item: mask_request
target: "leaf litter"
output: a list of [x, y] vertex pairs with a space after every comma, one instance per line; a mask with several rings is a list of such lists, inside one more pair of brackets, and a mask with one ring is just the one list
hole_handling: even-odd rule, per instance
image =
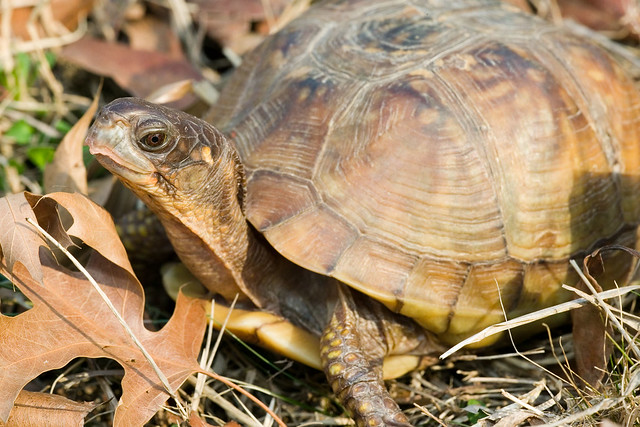
[[[0, 316], [0, 345], [4, 350], [0, 356], [0, 419], [7, 420], [16, 397], [26, 384], [43, 372], [64, 366], [76, 357], [105, 357], [115, 359], [126, 370], [122, 382], [123, 393], [114, 417], [114, 425], [141, 425], [153, 416], [170, 395], [159, 383], [157, 375], [86, 278], [80, 272], [72, 271], [58, 264], [41, 238], [23, 239], [28, 257], [14, 259], [11, 269], [3, 258], [0, 269], [33, 303], [33, 308], [15, 317]], [[151, 355], [174, 388], [178, 388], [188, 376], [199, 370], [197, 359], [206, 323], [206, 317], [202, 301], [182, 295], [177, 300], [174, 315], [162, 329], [156, 332], [149, 331], [143, 326], [144, 294], [128, 263], [122, 246], [106, 255], [96, 250], [91, 253], [86, 268]], [[94, 229], [76, 227], [81, 233], [69, 232], [89, 245], [101, 248], [119, 246], [114, 226], [111, 236]], [[67, 210], [87, 212], [91, 202], [81, 195], [61, 193], [61, 203]], [[0, 218], [11, 217], [9, 210], [25, 212], [32, 208], [26, 196], [16, 195], [0, 209]], [[24, 217], [12, 217], [16, 224], [12, 229], [33, 228]], [[106, 212], [94, 205], [93, 212], [102, 213], [102, 218], [91, 217], [94, 223], [109, 223]], [[0, 241], [0, 245], [4, 248], [14, 239], [8, 232]], [[32, 275], [35, 253], [40, 264], [39, 274]], [[57, 201], [58, 194], [54, 193], [45, 197]], [[121, 261], [114, 265], [113, 259]], [[24, 343], [16, 347], [15, 342]]]

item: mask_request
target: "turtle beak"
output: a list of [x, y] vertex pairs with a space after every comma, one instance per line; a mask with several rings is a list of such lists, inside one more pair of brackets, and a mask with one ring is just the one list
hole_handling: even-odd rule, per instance
[[144, 183], [149, 181], [151, 175], [156, 171], [152, 162], [144, 156], [136, 146], [131, 121], [116, 109], [109, 108], [111, 104], [101, 110], [88, 132], [85, 142], [91, 152], [106, 169], [125, 180], [137, 183]]

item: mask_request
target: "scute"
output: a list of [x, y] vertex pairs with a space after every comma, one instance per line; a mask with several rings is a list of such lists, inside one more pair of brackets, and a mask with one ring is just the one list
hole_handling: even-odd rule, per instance
[[258, 171], [250, 176], [247, 191], [253, 194], [260, 194], [260, 198], [249, 198], [247, 208], [252, 214], [253, 221], [256, 227], [263, 231], [278, 225], [284, 220], [314, 209], [320, 203], [320, 199], [310, 181], [305, 181], [289, 175], [278, 174], [268, 171]]
[[510, 313], [528, 311], [564, 300], [561, 284], [575, 279], [567, 264], [569, 257], [583, 255], [602, 240], [614, 240], [623, 235], [635, 247], [634, 227], [640, 214], [640, 100], [632, 82], [601, 48], [562, 29], [522, 14], [495, 0], [461, 2], [431, 1], [327, 1], [295, 21], [252, 53], [228, 86], [210, 120], [231, 136], [248, 171], [248, 218], [280, 253], [307, 269], [332, 276], [373, 297], [452, 342], [503, 318], [502, 306]]
[[319, 205], [314, 209], [293, 217], [287, 221], [265, 230], [264, 234], [269, 242], [280, 242], [276, 248], [287, 258], [294, 260], [300, 258], [305, 260], [304, 267], [314, 271], [328, 274], [332, 272], [342, 253], [357, 239], [358, 231], [350, 224], [342, 218], [333, 210], [324, 205]]

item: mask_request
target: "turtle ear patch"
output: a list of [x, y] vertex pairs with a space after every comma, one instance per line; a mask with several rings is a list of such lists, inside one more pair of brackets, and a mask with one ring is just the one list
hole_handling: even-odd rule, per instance
[[202, 160], [209, 164], [209, 165], [213, 165], [213, 159], [211, 151], [211, 148], [208, 146], [203, 146], [200, 151]]

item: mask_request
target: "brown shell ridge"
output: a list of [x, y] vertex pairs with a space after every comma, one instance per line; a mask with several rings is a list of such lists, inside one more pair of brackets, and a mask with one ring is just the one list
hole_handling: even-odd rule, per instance
[[[340, 80], [349, 79], [360, 79], [371, 83], [392, 80], [405, 73], [428, 67], [440, 58], [463, 48], [468, 44], [482, 43], [485, 37], [497, 40], [504, 36], [504, 32], [497, 31], [481, 22], [494, 13], [505, 15], [510, 19], [523, 13], [515, 14], [517, 9], [496, 1], [475, 2], [472, 7], [462, 2], [438, 1], [431, 0], [425, 3], [411, 2], [399, 6], [397, 2], [350, 4], [350, 11], [336, 10], [342, 20], [352, 9], [357, 11], [348, 24], [337, 28], [336, 35], [330, 34], [319, 49], [309, 50], [311, 59], [315, 66]], [[402, 18], [407, 20], [405, 28], [413, 23], [418, 24], [416, 33], [386, 34], [384, 23], [393, 18], [397, 21]], [[367, 59], [385, 54], [384, 59], [393, 65], [392, 70], [379, 76], [375, 61]], [[514, 25], [508, 28], [513, 31], [508, 34], [509, 39], [516, 38], [520, 27]], [[357, 67], [360, 63], [373, 64], [373, 68]], [[523, 35], [521, 39], [530, 41], [530, 35]], [[348, 72], [354, 64], [358, 72]], [[348, 49], [348, 55], [341, 53], [342, 48]], [[331, 10], [330, 4], [325, 4], [324, 9]], [[478, 24], [474, 24], [475, 18], [480, 18]], [[305, 22], [313, 22], [309, 16]], [[471, 26], [477, 31], [468, 31]], [[436, 36], [434, 44], [431, 36]]]
[[[366, 75], [353, 74], [346, 71], [344, 66], [334, 65], [325, 61], [322, 57], [322, 53], [312, 52], [310, 58], [317, 69], [321, 69], [327, 76], [335, 78], [338, 81], [347, 81], [351, 82], [355, 80], [362, 82], [360, 87], [375, 85], [383, 85], [396, 81], [398, 78], [417, 71], [429, 69], [433, 69], [434, 65], [444, 57], [461, 50], [467, 48], [477, 45], [481, 45], [485, 42], [493, 39], [489, 37], [480, 37], [472, 38], [468, 33], [451, 30], [457, 41], [448, 40], [446, 44], [447, 48], [439, 49], [438, 53], [426, 56], [423, 51], [416, 53], [416, 58], [426, 58], [418, 61], [414, 60], [408, 60], [404, 61], [404, 68], [400, 69], [395, 69], [391, 72], [387, 74], [379, 75], [370, 74]], [[342, 115], [349, 111], [345, 108]]]
[[[565, 67], [558, 67], [555, 62], [549, 60], [541, 54], [536, 55], [533, 53], [542, 49], [540, 48], [530, 50], [528, 55], [523, 55], [524, 49], [515, 42], [505, 44], [493, 40], [484, 47], [489, 48], [488, 53], [497, 57], [497, 60], [506, 62], [500, 68], [506, 71], [509, 61], [513, 60], [522, 62], [522, 66], [514, 62], [515, 66], [521, 71], [522, 76], [517, 76], [518, 80], [514, 80], [514, 84], [521, 85], [519, 90], [524, 95], [518, 95], [518, 97], [524, 97], [539, 93], [539, 91], [553, 90], [555, 93], [550, 93], [546, 96], [539, 96], [538, 99], [549, 103], [543, 105], [540, 111], [532, 111], [533, 114], [526, 116], [531, 120], [537, 113], [556, 115], [553, 108], [562, 108], [561, 112], [566, 116], [554, 117], [553, 125], [557, 127], [551, 129], [555, 133], [547, 135], [536, 135], [535, 132], [528, 136], [522, 135], [518, 136], [522, 145], [526, 140], [528, 148], [523, 147], [522, 153], [529, 153], [527, 154], [520, 154], [517, 150], [513, 156], [509, 157], [505, 156], [501, 157], [504, 165], [505, 160], [516, 162], [515, 164], [528, 165], [528, 167], [538, 167], [535, 162], [527, 161], [527, 156], [541, 155], [543, 153], [537, 148], [547, 137], [559, 138], [565, 135], [573, 135], [581, 130], [578, 128], [571, 129], [561, 126], [574, 126], [577, 124], [567, 115], [569, 111], [577, 103], [577, 111], [583, 111], [579, 109], [590, 102], [575, 94], [571, 87], [580, 87], [576, 81], [572, 84], [568, 84], [561, 74]], [[475, 113], [463, 117], [480, 117], [484, 123], [488, 122], [486, 115], [495, 123], [493, 125], [489, 124], [486, 128], [488, 133], [484, 140], [492, 142], [486, 146], [498, 149], [505, 143], [505, 137], [508, 137], [508, 133], [498, 135], [494, 134], [495, 129], [509, 129], [509, 126], [504, 126], [496, 125], [496, 120], [500, 118], [491, 106], [512, 105], [516, 102], [522, 103], [522, 108], [534, 109], [534, 105], [526, 105], [526, 101], [520, 100], [501, 99], [498, 94], [503, 93], [508, 96], [515, 96], [514, 88], [509, 88], [509, 80], [496, 80], [500, 86], [494, 86], [494, 79], [498, 76], [489, 74], [484, 78], [480, 78], [482, 69], [479, 69], [476, 73], [476, 77], [470, 82], [466, 82], [453, 80], [454, 84], [458, 87], [452, 88], [453, 92], [464, 96], [468, 99], [462, 103], [463, 107], [475, 109]], [[507, 181], [509, 175], [501, 176], [505, 173], [493, 159], [498, 159], [498, 154], [494, 152], [492, 155], [484, 156], [496, 182], [504, 189], [496, 193], [500, 196], [513, 198], [519, 190]], [[549, 242], [549, 248], [544, 250], [550, 251], [551, 256], [557, 258], [563, 253], [568, 254], [574, 252], [576, 247], [574, 243], [578, 243], [580, 247], [584, 247], [584, 241], [574, 240], [569, 241], [568, 232], [564, 236], [560, 236], [563, 240], [556, 244], [551, 239]], [[524, 255], [516, 255], [512, 252], [510, 247], [507, 247], [511, 256], [524, 261], [530, 261], [539, 257], [545, 257], [548, 255], [542, 255], [534, 256], [532, 249], [525, 256], [527, 245], [532, 242], [525, 240], [525, 246], [519, 246], [519, 253]], [[582, 165], [588, 165], [593, 160], [589, 157], [573, 157], [564, 160], [566, 166], [573, 170], [578, 170], [574, 166], [570, 166], [567, 162], [581, 162]], [[572, 211], [566, 211], [565, 216], [579, 212], [587, 214], [593, 210], [587, 210], [583, 207], [587, 204], [584, 202], [575, 206], [571, 203], [568, 203]], [[614, 212], [609, 208], [609, 216], [614, 219], [615, 223], [619, 223], [621, 209], [617, 200], [613, 200], [612, 203], [616, 204], [615, 209], [618, 213]], [[455, 77], [455, 67], [444, 68], [443, 70], [435, 73], [441, 77], [443, 71], [451, 74], [448, 78], [450, 84]], [[563, 190], [568, 198], [570, 188], [565, 182], [561, 182], [556, 199], [556, 204]], [[532, 168], [533, 176], [539, 179], [552, 176], [548, 172], [542, 173], [542, 169], [538, 170]], [[523, 229], [525, 232], [524, 237], [528, 239], [541, 237], [534, 234], [533, 230], [528, 230]], [[582, 185], [590, 179], [577, 174], [575, 177], [577, 183]], [[589, 152], [585, 152], [580, 154], [592, 156], [597, 155], [601, 152], [595, 149]], [[526, 207], [535, 216], [535, 204], [529, 203]], [[548, 183], [543, 183], [545, 187], [548, 191], [556, 191], [552, 184], [550, 187]], [[573, 141], [574, 146], [580, 146], [580, 141], [584, 141], [584, 137], [580, 139], [576, 136], [577, 141]], [[536, 220], [537, 222], [522, 223], [526, 226], [538, 225], [540, 220]], [[612, 167], [611, 162], [607, 162], [608, 164], [599, 166], [608, 170]], [[560, 230], [570, 230], [559, 223], [555, 226]], [[588, 120], [583, 126], [588, 126], [595, 127], [594, 122]], [[544, 147], [553, 148], [558, 144], [548, 144], [546, 141]], [[511, 206], [511, 203], [505, 203], [504, 200], [497, 206]], [[616, 194], [615, 189], [604, 194], [610, 196]], [[483, 52], [466, 51], [474, 56]], [[572, 216], [569, 218], [563, 219], [563, 221], [572, 221], [576, 219]], [[511, 169], [518, 166], [510, 166], [505, 170], [508, 174]], [[545, 204], [546, 209], [551, 209], [553, 205]], [[574, 148], [569, 151], [565, 148], [565, 153], [573, 153]], [[505, 227], [507, 223], [503, 213], [502, 217]], [[607, 230], [610, 234], [614, 234], [617, 230]], [[540, 78], [546, 79], [550, 82], [535, 80]], [[547, 164], [541, 160], [536, 163], [542, 165]], [[564, 146], [573, 147], [569, 144], [571, 141], [570, 139]], [[587, 237], [584, 232], [582, 236], [577, 236], [583, 239]], [[518, 212], [511, 212], [512, 217], [510, 221], [514, 220], [513, 215]], [[552, 239], [555, 237], [552, 233], [547, 236]], [[502, 191], [510, 188], [512, 193]], [[502, 114], [510, 114], [510, 111], [506, 110]], [[482, 61], [483, 57], [477, 57], [476, 59]], [[487, 59], [491, 60], [491, 55], [483, 60]], [[529, 129], [529, 127], [523, 125], [524, 129]], [[518, 229], [511, 226], [510, 230]], [[519, 120], [516, 116], [512, 120]], [[529, 72], [534, 72], [530, 77]], [[505, 92], [505, 86], [509, 89]], [[587, 138], [593, 135], [587, 134]], [[572, 202], [569, 198], [566, 202]], [[469, 88], [473, 89], [470, 91], [466, 90]], [[606, 192], [606, 189], [599, 189]], [[448, 58], [447, 62], [452, 62]], [[606, 146], [601, 148], [606, 150]], [[539, 74], [537, 78], [535, 73]], [[582, 199], [576, 199], [580, 202]], [[598, 146], [594, 143], [594, 147]]]
[[[356, 236], [363, 236], [362, 231], [360, 230], [343, 216], [338, 212], [330, 207], [324, 201], [319, 201], [318, 203], [306, 209], [301, 211], [297, 214], [283, 219], [279, 222], [272, 225], [263, 231], [268, 234], [270, 230], [279, 227], [285, 228], [289, 225], [297, 220], [299, 216], [306, 214], [310, 214], [317, 210], [325, 209], [331, 211], [333, 215], [344, 223], [352, 228]], [[342, 280], [334, 273], [336, 266], [342, 258], [344, 254], [358, 239], [357, 237], [348, 243], [342, 249], [339, 254], [335, 257], [335, 261], [330, 264], [326, 264], [323, 269], [319, 270], [312, 267], [310, 269], [315, 272], [333, 277]], [[281, 252], [284, 256], [292, 261], [301, 265], [306, 264], [298, 258], [295, 253], [285, 253]], [[326, 226], [330, 228], [332, 224], [328, 223], [324, 224], [318, 222], [317, 226]], [[270, 242], [279, 250], [279, 246], [277, 242]]]
[[[348, 97], [349, 102], [345, 103], [341, 110], [337, 109], [332, 115], [327, 124], [327, 131], [321, 142], [321, 147], [315, 159], [311, 172], [311, 176], [310, 180], [313, 182], [317, 176], [320, 164], [328, 149], [327, 136], [332, 134], [335, 123], [340, 121], [344, 114], [348, 114], [349, 111], [352, 111], [352, 106], [361, 102], [361, 90], [367, 86], [366, 82], [363, 82], [353, 88], [354, 93], [351, 97], [349, 93], [344, 95]], [[325, 202], [323, 195], [319, 194], [320, 198]]]
[[[454, 111], [457, 111], [457, 119], [470, 135], [478, 134], [482, 133], [488, 139], [494, 137], [489, 131], [488, 124], [481, 114], [471, 105], [463, 99], [458, 91], [454, 88], [434, 69], [435, 81], [440, 83], [441, 94], [446, 94], [450, 102], [449, 105]], [[481, 163], [487, 175], [487, 181], [491, 187], [496, 209], [500, 220], [500, 233], [505, 253], [504, 258], [509, 258], [509, 249], [506, 238], [504, 213], [499, 199], [500, 191], [498, 178], [499, 174], [492, 159], [487, 150], [487, 145], [484, 138], [478, 137], [469, 139], [473, 141], [474, 150], [483, 160]]]
[[490, 14], [494, 12], [487, 9], [503, 9], [508, 8], [511, 10], [518, 10], [510, 5], [492, 0], [478, 0], [474, 1], [472, 7], [467, 2], [453, 2], [449, 0], [431, 0], [427, 1], [421, 0], [408, 0], [405, 2], [426, 15], [432, 14], [434, 10], [439, 10], [438, 19], [450, 19], [448, 14], [462, 14], [478, 12], [484, 14]]
[[[278, 217], [265, 222], [265, 217], [254, 210], [248, 211], [248, 219], [257, 230], [264, 232], [281, 225], [286, 225], [287, 222], [293, 220], [299, 215], [307, 213], [318, 208], [319, 205], [323, 203], [321, 196], [317, 191], [311, 180], [291, 173], [265, 168], [252, 169], [247, 176], [246, 182], [252, 182], [262, 176], [269, 175], [279, 180], [284, 178], [303, 185], [309, 190], [310, 194], [313, 199], [313, 203], [302, 209], [296, 210], [294, 214], [289, 216], [284, 216], [278, 215]], [[273, 195], [281, 198], [281, 193]], [[279, 189], [275, 188], [272, 190], [278, 192]]]
[[[604, 109], [607, 107], [595, 102], [589, 102], [589, 97], [583, 85], [578, 79], [575, 72], [577, 66], [572, 66], [568, 60], [569, 56], [565, 50], [560, 51], [552, 45], [545, 43], [543, 53], [535, 48], [532, 52], [543, 57], [545, 62], [549, 62], [553, 61], [556, 65], [558, 72], [561, 76], [565, 84], [564, 88], [568, 90], [573, 96], [573, 99], [579, 102], [580, 111], [585, 114], [589, 123], [597, 133], [601, 144], [604, 144], [604, 153], [607, 157], [608, 163], [613, 166], [617, 163], [617, 155], [622, 151], [619, 143], [608, 129], [605, 130], [598, 119], [608, 116]], [[563, 33], [562, 37], [573, 37], [561, 31], [557, 31]], [[608, 67], [613, 74], [611, 64], [608, 60], [607, 63]], [[540, 38], [544, 41], [548, 40]]]
[[[626, 222], [637, 224], [640, 211], [640, 201], [639, 194], [640, 183], [637, 177], [640, 173], [640, 147], [633, 143], [634, 138], [628, 135], [640, 136], [640, 99], [635, 91], [635, 83], [624, 73], [619, 64], [611, 59], [605, 46], [596, 43], [588, 45], [575, 35], [563, 35], [567, 42], [558, 48], [552, 37], [545, 38], [546, 53], [557, 63], [566, 82], [567, 89], [574, 93], [580, 104], [580, 108], [597, 134], [608, 162], [610, 178], [618, 193], [623, 195], [621, 199], [617, 200], [620, 213]], [[589, 63], [585, 67], [584, 58], [569, 49], [582, 49], [591, 55], [586, 59], [593, 61], [597, 67]], [[584, 89], [597, 85], [607, 85], [598, 91]], [[616, 123], [624, 123], [629, 129], [622, 130], [615, 127]], [[592, 81], [581, 82], [578, 76]], [[636, 94], [631, 98], [624, 95]], [[618, 100], [631, 100], [629, 103]], [[595, 70], [590, 73], [589, 68]]]
[[[295, 21], [246, 56], [243, 65], [236, 70], [225, 91], [235, 92], [233, 97], [221, 97], [221, 101], [227, 99], [235, 101], [229, 105], [218, 103], [205, 117], [208, 122], [218, 125], [222, 122], [221, 130], [225, 133], [231, 132], [238, 135], [243, 135], [237, 129], [238, 124], [242, 123], [246, 130], [262, 128], [260, 123], [256, 123], [252, 126], [245, 124], [246, 119], [253, 118], [256, 109], [261, 108], [265, 110], [263, 103], [265, 99], [270, 99], [274, 92], [281, 89], [281, 79], [274, 78], [295, 74], [299, 70], [299, 66], [308, 60], [309, 52], [313, 52], [315, 46], [323, 41], [326, 37], [326, 33], [330, 32], [339, 25], [333, 20], [321, 14], [316, 14], [312, 19], [308, 18]], [[314, 32], [305, 44], [304, 53], [296, 55], [287, 55], [289, 47], [289, 40], [297, 31], [310, 30]], [[260, 141], [260, 139], [246, 138], [242, 141], [235, 141], [234, 135], [230, 135], [240, 153], [242, 160], [246, 162], [246, 154], [250, 152], [252, 148], [243, 141]], [[259, 85], [247, 85], [248, 80], [254, 82], [263, 80], [263, 76], [257, 77], [260, 73], [272, 69], [279, 69], [277, 74], [270, 72], [272, 78]], [[260, 100], [260, 103], [251, 103], [252, 100]], [[256, 88], [260, 93], [256, 94]]]
[[[330, 169], [326, 169], [319, 175], [324, 176], [328, 173], [335, 173], [334, 181], [343, 186], [340, 182], [344, 179], [345, 173], [352, 171], [361, 169], [358, 165], [369, 167], [369, 160], [367, 156], [359, 156], [358, 153], [368, 153], [368, 145], [362, 146], [364, 147], [345, 144], [340, 144], [340, 140], [333, 140], [334, 148], [337, 148], [340, 153], [339, 157], [342, 161], [338, 164], [334, 164], [329, 157], [323, 161], [330, 160], [325, 166], [329, 165]], [[347, 129], [355, 129], [350, 140], [365, 142], [367, 144], [376, 143], [376, 139], [381, 137], [397, 128], [403, 128], [402, 123], [409, 119], [405, 110], [399, 117], [401, 121], [397, 123], [390, 121], [384, 121], [386, 127], [381, 128], [379, 123], [374, 120], [370, 121], [373, 123], [372, 130], [369, 126], [361, 129], [357, 127]], [[380, 108], [377, 104], [370, 105], [370, 99], [374, 98], [373, 93], [369, 97], [369, 92], [359, 96], [356, 100], [360, 107], [356, 112], [350, 111], [349, 116], [342, 116], [337, 118], [342, 122], [358, 123], [367, 121], [366, 115], [377, 114], [377, 109], [369, 111], [370, 108]], [[399, 86], [386, 88], [385, 90], [391, 90], [391, 95], [405, 99], [409, 99], [409, 108], [422, 108], [422, 99], [425, 95], [405, 84]], [[424, 247], [419, 243], [414, 243], [410, 241], [398, 240], [392, 232], [388, 240], [395, 246], [398, 246], [410, 252], [418, 254], [430, 253], [432, 255], [437, 255], [436, 253], [424, 252]], [[376, 231], [376, 235], [385, 233], [373, 223], [365, 218], [368, 217], [374, 220], [379, 217], [376, 213], [364, 215], [365, 217], [358, 217], [353, 224], [363, 233], [368, 229]], [[353, 195], [357, 197], [363, 197], [371, 200], [375, 200], [377, 205], [385, 205], [385, 193], [378, 188], [368, 185], [366, 194], [363, 192]], [[325, 187], [321, 186], [321, 192], [323, 201], [340, 212], [341, 200], [334, 197], [330, 187]], [[419, 196], [415, 201], [421, 204], [420, 200], [428, 200], [423, 185], [413, 186], [404, 190], [413, 192], [420, 189]], [[423, 146], [426, 142], [427, 134], [411, 135], [411, 144]], [[356, 207], [363, 212], [369, 212], [367, 205], [357, 205], [360, 203], [355, 201]], [[371, 139], [363, 135], [358, 136], [356, 131], [369, 132], [373, 139]], [[409, 148], [405, 147], [401, 151], [405, 157], [410, 153]], [[382, 147], [387, 147], [389, 143], [382, 141]], [[325, 151], [329, 148], [329, 144], [325, 143], [324, 147]], [[410, 209], [421, 209], [419, 204]], [[345, 164], [345, 170], [339, 170], [343, 163]], [[318, 177], [318, 167], [316, 164], [316, 171], [314, 175]], [[460, 143], [460, 148], [468, 145]], [[488, 182], [489, 178], [485, 176], [484, 181]], [[385, 159], [377, 157], [378, 162]], [[438, 91], [432, 85], [431, 90]], [[411, 184], [403, 181], [402, 185]], [[424, 77], [417, 74], [418, 79]], [[445, 257], [445, 253], [437, 253]], [[362, 178], [354, 177], [354, 179], [360, 180]], [[443, 102], [446, 104], [441, 98], [438, 102]], [[395, 114], [393, 109], [391, 114]], [[466, 211], [468, 206], [464, 207]], [[424, 207], [429, 208], [426, 204]], [[471, 128], [474, 126], [467, 126]], [[436, 214], [441, 216], [443, 214]], [[423, 229], [422, 227], [418, 231]]]

